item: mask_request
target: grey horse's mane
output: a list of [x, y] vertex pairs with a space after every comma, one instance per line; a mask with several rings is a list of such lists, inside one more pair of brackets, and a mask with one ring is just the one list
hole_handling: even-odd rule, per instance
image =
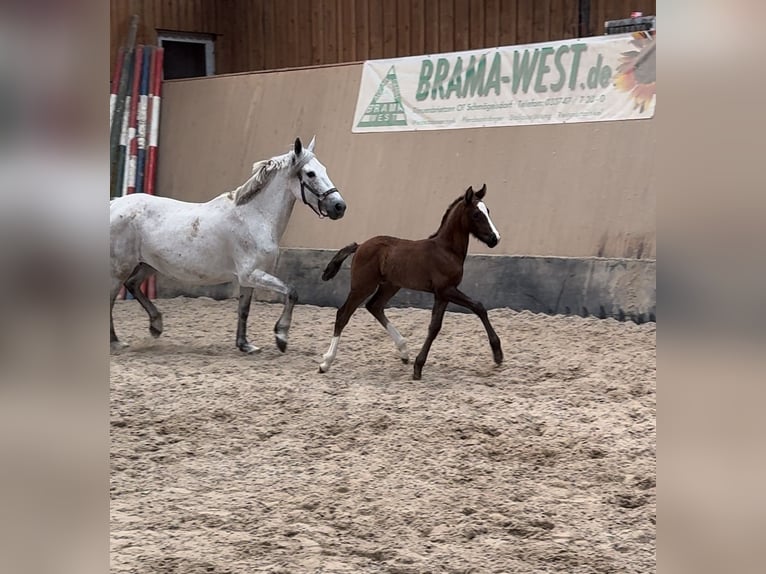
[[[235, 205], [240, 206], [245, 204], [252, 200], [271, 180], [278, 171], [290, 165], [290, 160], [294, 157], [294, 153], [289, 153], [282, 156], [279, 156], [266, 160], [259, 161], [253, 164], [251, 177], [240, 186], [233, 191], [229, 192], [229, 196], [234, 200]], [[313, 157], [312, 153], [305, 149], [297, 165], [293, 166], [295, 170], [298, 169]]]

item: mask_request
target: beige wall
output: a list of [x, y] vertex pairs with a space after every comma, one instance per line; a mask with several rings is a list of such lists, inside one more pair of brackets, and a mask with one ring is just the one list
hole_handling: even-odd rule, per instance
[[437, 228], [446, 205], [469, 186], [488, 185], [487, 202], [503, 239], [493, 251], [474, 241], [470, 252], [499, 254], [655, 258], [656, 247], [654, 165], [656, 133], [654, 120], [625, 121], [567, 125], [488, 128], [380, 134], [351, 134], [351, 126], [362, 65], [348, 65], [168, 82], [164, 84], [159, 155], [158, 194], [200, 202], [239, 185], [248, 175], [252, 162], [286, 152], [297, 135], [307, 143], [313, 134], [317, 134], [317, 154], [349, 205], [346, 217], [339, 221], [319, 220], [307, 207], [297, 204], [282, 245], [288, 247], [336, 248], [380, 233], [410, 238], [426, 237]]

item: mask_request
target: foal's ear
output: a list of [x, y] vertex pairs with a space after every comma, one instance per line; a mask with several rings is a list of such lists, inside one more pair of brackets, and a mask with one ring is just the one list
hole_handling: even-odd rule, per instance
[[294, 145], [294, 152], [296, 157], [301, 155], [303, 150], [303, 146], [301, 141], [300, 138], [296, 138]]
[[476, 195], [479, 200], [483, 199], [486, 193], [486, 184], [483, 184], [482, 188], [476, 192]]
[[315, 143], [315, 138], [316, 140], [315, 134], [312, 138], [312, 139], [307, 147], [307, 149], [309, 152], [313, 152], [314, 151]]
[[466, 190], [464, 199], [466, 204], [469, 205], [471, 204], [473, 199], [474, 193], [472, 186], [471, 186]]

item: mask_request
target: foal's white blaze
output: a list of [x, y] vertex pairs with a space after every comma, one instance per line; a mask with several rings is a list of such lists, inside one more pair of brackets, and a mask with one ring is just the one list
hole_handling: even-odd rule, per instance
[[500, 235], [490, 217], [486, 205], [480, 200], [477, 204], [477, 208], [484, 214], [489, 224], [491, 229], [495, 236], [498, 241], [500, 240]]
[[323, 356], [324, 361], [320, 365], [320, 371], [324, 373], [328, 371], [334, 360], [336, 356], [340, 336], [333, 336], [331, 340], [330, 346], [327, 352]]

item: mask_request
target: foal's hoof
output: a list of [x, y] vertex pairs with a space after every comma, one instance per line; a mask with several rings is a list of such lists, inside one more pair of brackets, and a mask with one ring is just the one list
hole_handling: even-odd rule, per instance
[[276, 335], [275, 340], [276, 338], [276, 343], [277, 347], [280, 351], [284, 353], [286, 351], [287, 345], [287, 339], [280, 336], [281, 335]]
[[408, 364], [409, 362], [409, 358], [407, 357], [401, 357], [401, 362], [404, 364]]
[[325, 373], [329, 370], [329, 366], [326, 366], [323, 362], [321, 365], [320, 363], [319, 370], [318, 368], [319, 373]]
[[253, 345], [249, 343], [244, 343], [246, 344], [239, 345], [238, 347], [240, 351], [247, 354], [251, 354], [260, 352], [261, 350], [260, 348]]
[[124, 343], [120, 341], [111, 341], [110, 344], [110, 351], [113, 352], [118, 352], [123, 349], [129, 346], [127, 343]]
[[496, 349], [498, 350], [493, 351], [493, 354], [494, 360], [497, 365], [501, 365], [503, 361], [504, 357], [503, 353], [501, 349]]
[[422, 371], [416, 368], [413, 373], [413, 380], [421, 380], [422, 376]]

